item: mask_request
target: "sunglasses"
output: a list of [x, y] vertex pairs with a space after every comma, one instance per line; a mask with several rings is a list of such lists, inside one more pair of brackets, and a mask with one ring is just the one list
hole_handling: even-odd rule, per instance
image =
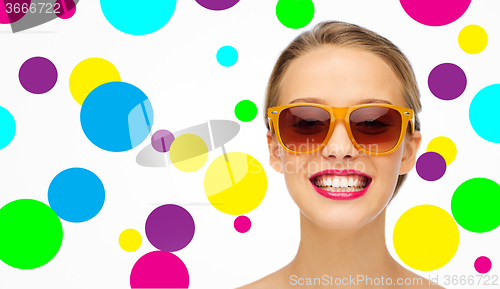
[[304, 154], [312, 153], [319, 150], [327, 144], [333, 132], [335, 121], [343, 118], [349, 138], [357, 149], [372, 155], [386, 155], [396, 150], [402, 142], [408, 123], [411, 122], [411, 133], [414, 133], [414, 117], [413, 110], [409, 108], [386, 104], [376, 103], [365, 104], [341, 108], [312, 103], [300, 103], [268, 108], [268, 120], [271, 131], [276, 134], [279, 142], [286, 150], [293, 153]]

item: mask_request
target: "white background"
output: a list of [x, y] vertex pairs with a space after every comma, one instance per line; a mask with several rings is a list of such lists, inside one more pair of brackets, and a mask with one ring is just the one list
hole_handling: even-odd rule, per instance
[[[183, 260], [190, 272], [190, 288], [234, 288], [258, 279], [284, 266], [294, 257], [299, 241], [299, 211], [289, 196], [282, 176], [269, 167], [262, 108], [267, 80], [280, 51], [298, 34], [324, 20], [339, 20], [354, 23], [377, 32], [394, 42], [409, 58], [416, 73], [422, 97], [421, 130], [423, 137], [419, 155], [423, 153], [429, 141], [436, 136], [447, 136], [455, 142], [459, 154], [441, 179], [434, 182], [423, 181], [413, 170], [403, 188], [388, 209], [386, 232], [388, 248], [395, 259], [406, 266], [398, 257], [392, 245], [392, 231], [399, 216], [408, 209], [419, 204], [434, 204], [451, 213], [450, 202], [454, 190], [466, 179], [484, 177], [500, 182], [498, 163], [500, 159], [499, 146], [480, 138], [471, 127], [468, 117], [469, 103], [480, 89], [499, 82], [500, 46], [499, 1], [473, 1], [466, 13], [456, 21], [443, 27], [430, 27], [417, 23], [405, 13], [398, 1], [349, 1], [315, 0], [315, 16], [310, 24], [299, 30], [288, 29], [279, 23], [275, 13], [276, 0], [244, 0], [226, 11], [209, 11], [192, 0], [179, 1], [171, 19], [160, 31], [144, 36], [131, 36], [118, 31], [107, 22], [97, 0], [79, 2], [75, 16], [67, 21], [59, 19], [24, 32], [12, 34], [8, 25], [0, 25], [0, 105], [8, 109], [15, 118], [17, 126], [16, 136], [10, 145], [0, 151], [0, 207], [19, 198], [33, 198], [48, 204], [47, 191], [51, 180], [61, 171], [71, 167], [84, 167], [98, 175], [106, 187], [106, 201], [100, 213], [90, 221], [76, 224], [63, 221], [64, 239], [59, 253], [47, 264], [34, 270], [17, 270], [0, 261], [0, 288], [129, 288], [130, 269], [141, 256], [155, 249], [146, 238], [144, 226], [148, 213], [161, 204], [176, 202], [207, 202], [203, 187], [203, 177], [209, 163], [223, 152], [219, 149], [211, 152], [206, 165], [196, 173], [183, 173], [173, 168], [146, 168], [135, 164], [135, 157], [143, 145], [124, 153], [111, 153], [97, 148], [85, 137], [79, 122], [80, 105], [71, 97], [68, 84], [71, 71], [81, 61], [90, 57], [102, 57], [117, 66], [123, 81], [131, 83], [145, 92], [153, 106], [155, 117], [153, 130], [167, 129], [173, 132], [214, 119], [236, 120], [233, 107], [241, 100], [248, 99], [257, 104], [260, 112], [254, 121], [241, 124], [240, 134], [226, 145], [226, 150], [245, 152], [259, 160], [267, 172], [269, 190], [261, 205], [246, 215], [252, 220], [252, 229], [246, 234], [237, 233], [233, 227], [234, 216], [223, 214], [211, 206], [185, 206], [195, 220], [196, 232], [191, 243], [175, 254]], [[443, 285], [445, 275], [476, 275], [473, 264], [477, 257], [486, 255], [494, 262], [489, 275], [500, 275], [500, 229], [479, 235], [460, 228], [460, 244], [455, 256], [446, 266], [431, 272], [413, 271], [427, 278], [439, 276], [439, 283]], [[57, 66], [59, 77], [55, 88], [44, 95], [34, 95], [24, 90], [18, 81], [18, 71], [24, 61], [35, 56], [47, 57]], [[433, 96], [427, 85], [428, 74], [435, 66], [449, 61], [461, 67], [467, 75], [467, 89], [458, 99], [443, 102]], [[479, 55], [469, 55], [461, 50], [457, 41], [460, 30], [470, 24], [477, 24], [485, 29], [489, 38], [488, 46]], [[118, 246], [118, 235], [126, 228], [138, 229], [144, 239], [139, 251], [127, 253]], [[239, 60], [232, 68], [221, 67], [216, 60], [217, 49], [229, 44], [238, 50]], [[461, 288], [466, 286], [445, 286], [449, 288]]]

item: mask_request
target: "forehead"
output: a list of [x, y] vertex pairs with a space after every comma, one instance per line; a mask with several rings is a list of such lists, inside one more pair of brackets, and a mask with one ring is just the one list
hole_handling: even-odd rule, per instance
[[279, 105], [287, 104], [298, 98], [317, 98], [327, 105], [341, 107], [355, 105], [369, 99], [377, 99], [389, 102], [395, 105], [404, 106], [401, 82], [387, 63], [378, 56], [371, 52], [354, 48], [347, 48], [328, 45], [324, 45], [318, 49], [308, 53], [292, 61], [285, 73], [282, 84]]

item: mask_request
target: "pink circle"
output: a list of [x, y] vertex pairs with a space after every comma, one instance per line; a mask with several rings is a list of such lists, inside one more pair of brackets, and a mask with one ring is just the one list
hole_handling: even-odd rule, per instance
[[130, 282], [131, 288], [189, 288], [189, 274], [187, 269], [182, 260], [175, 255], [169, 252], [159, 251], [152, 251], [142, 256], [133, 266], [130, 277]]
[[422, 24], [430, 26], [441, 26], [449, 24], [455, 21], [463, 15], [468, 8], [472, 0], [400, 0], [402, 7], [409, 16], [416, 21]]
[[26, 11], [26, 7], [28, 12], [31, 4], [31, 0], [0, 0], [0, 24], [9, 24], [14, 23], [24, 17], [26, 13], [22, 11]]
[[63, 19], [68, 19], [75, 15], [76, 9], [76, 5], [73, 0], [57, 0], [55, 3], [61, 5], [58, 7], [60, 7], [55, 14], [60, 18]]
[[251, 227], [251, 222], [249, 218], [245, 216], [239, 216], [235, 219], [234, 224], [234, 228], [240, 233], [244, 233], [248, 232]]
[[479, 257], [475, 260], [474, 265], [475, 268], [478, 273], [484, 274], [489, 272], [492, 266], [492, 263], [490, 259], [489, 258], [485, 256], [480, 256], [482, 257]]

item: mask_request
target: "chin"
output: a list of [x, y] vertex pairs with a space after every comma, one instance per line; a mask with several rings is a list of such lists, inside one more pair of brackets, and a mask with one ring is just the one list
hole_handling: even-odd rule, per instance
[[331, 212], [333, 211], [326, 212], [318, 211], [309, 213], [305, 213], [302, 209], [301, 211], [304, 216], [316, 225], [325, 229], [332, 230], [338, 230], [342, 229], [344, 230], [357, 229], [361, 228], [371, 221], [377, 217], [377, 215], [366, 212], [359, 212], [356, 210], [349, 209], [348, 211], [340, 210], [337, 212]]

